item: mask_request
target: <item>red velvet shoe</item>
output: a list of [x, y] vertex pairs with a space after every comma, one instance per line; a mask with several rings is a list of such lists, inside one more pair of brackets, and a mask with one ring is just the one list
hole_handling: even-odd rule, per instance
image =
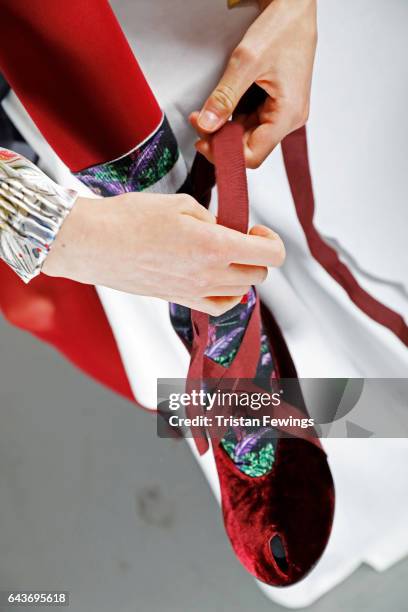
[[[326, 547], [332, 527], [335, 497], [333, 481], [326, 457], [314, 430], [306, 434], [304, 429], [293, 429], [278, 437], [275, 447], [275, 457], [271, 470], [260, 477], [249, 476], [239, 469], [220, 443], [223, 432], [219, 430], [210, 436], [220, 483], [225, 528], [237, 557], [247, 570], [258, 579], [272, 586], [288, 586], [301, 580], [315, 566]], [[259, 356], [261, 329], [267, 334], [277, 371], [280, 379], [294, 379], [297, 390], [293, 403], [282, 402], [274, 416], [308, 417], [296, 378], [296, 371], [279, 328], [271, 314], [258, 299], [246, 328], [241, 344], [230, 366], [226, 368], [204, 355], [208, 340], [208, 315], [192, 311], [193, 340], [188, 378], [188, 389], [204, 380], [211, 380], [213, 390], [227, 379], [250, 379], [256, 385], [255, 375]], [[242, 131], [238, 125], [229, 123], [215, 136], [213, 144], [218, 188], [218, 221], [224, 225], [246, 232], [248, 215], [247, 187], [242, 150]], [[206, 432], [198, 428], [191, 429], [201, 455], [209, 449]], [[276, 379], [272, 379], [270, 389], [276, 388]]]
[[326, 547], [330, 535], [334, 510], [334, 488], [331, 475], [324, 452], [318, 447], [305, 440], [284, 438], [278, 441], [276, 458], [271, 472], [258, 478], [248, 476], [241, 472], [219, 444], [213, 448], [221, 488], [224, 522], [227, 533], [237, 557], [247, 570], [258, 579], [272, 586], [288, 586], [297, 582], [306, 576], [319, 560]]
[[[318, 561], [325, 549], [330, 535], [333, 520], [335, 499], [334, 486], [326, 456], [314, 431], [287, 429], [285, 435], [293, 433], [290, 437], [279, 436], [276, 443], [275, 458], [271, 471], [260, 477], [249, 476], [241, 471], [219, 443], [226, 429], [218, 428], [212, 437], [212, 446], [220, 484], [225, 528], [237, 557], [247, 570], [258, 579], [272, 586], [288, 586], [297, 582], [308, 574]], [[203, 355], [205, 345], [199, 338], [206, 338], [206, 315], [194, 313], [194, 346], [188, 379], [196, 386], [197, 380], [211, 381], [213, 391], [217, 388], [228, 390], [223, 383], [226, 378], [235, 380], [254, 379], [254, 363], [248, 358], [254, 345], [253, 339], [260, 327], [260, 309], [262, 313], [263, 329], [267, 331], [273, 350], [274, 362], [278, 364], [280, 378], [295, 379], [295, 370], [280, 331], [270, 313], [258, 304], [253, 313], [238, 353], [229, 368], [224, 368]], [[304, 406], [297, 408], [283, 401], [273, 416], [278, 417], [308, 418]], [[193, 432], [200, 455], [210, 448], [204, 431], [194, 427]], [[271, 389], [275, 387], [276, 379], [272, 379]], [[298, 404], [302, 404], [301, 395]]]
[[[288, 586], [297, 582], [306, 576], [316, 564], [325, 550], [331, 531], [333, 521], [335, 501], [334, 484], [326, 456], [317, 437], [306, 436], [302, 430], [303, 437], [278, 437], [276, 445], [274, 463], [270, 472], [257, 478], [244, 474], [234, 463], [216, 439], [211, 441], [220, 483], [225, 528], [236, 555], [245, 568], [258, 579], [272, 586]], [[263, 327], [267, 329], [270, 342], [274, 341], [274, 358], [282, 377], [289, 378], [294, 376], [294, 367], [278, 326], [266, 309], [262, 308]], [[276, 416], [299, 415], [299, 411], [283, 403]]]

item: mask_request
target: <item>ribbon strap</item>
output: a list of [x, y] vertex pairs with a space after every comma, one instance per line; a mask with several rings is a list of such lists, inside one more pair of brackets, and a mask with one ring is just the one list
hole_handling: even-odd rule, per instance
[[[220, 129], [213, 137], [213, 147], [218, 195], [218, 223], [226, 227], [245, 233], [248, 229], [249, 207], [245, 163], [242, 144], [243, 134], [243, 128], [238, 124], [229, 122]], [[187, 390], [191, 391], [197, 384], [201, 387], [201, 380], [207, 378], [216, 379], [242, 377], [252, 378], [255, 376], [259, 357], [261, 339], [260, 335], [261, 323], [259, 308], [259, 303], [257, 303], [252, 314], [238, 352], [229, 368], [225, 368], [214, 362], [204, 357], [208, 341], [208, 332], [209, 318], [207, 314], [192, 310], [191, 315], [193, 331], [193, 341], [189, 371], [187, 377]], [[192, 428], [192, 433], [200, 454], [205, 453], [208, 448], [208, 440], [202, 428]]]
[[345, 264], [340, 260], [337, 252], [322, 239], [313, 223], [315, 207], [313, 189], [308, 157], [306, 128], [302, 127], [287, 136], [282, 142], [282, 151], [288, 179], [298, 217], [306, 237], [309, 248], [313, 256], [330, 275], [346, 292], [355, 305], [372, 319], [387, 328], [399, 338], [404, 345], [408, 346], [408, 327], [402, 316], [378, 301], [361, 287]]

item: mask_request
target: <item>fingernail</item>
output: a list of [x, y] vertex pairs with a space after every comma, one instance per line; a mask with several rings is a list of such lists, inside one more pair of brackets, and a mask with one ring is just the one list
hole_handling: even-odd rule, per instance
[[221, 122], [221, 119], [214, 113], [211, 111], [205, 110], [200, 113], [198, 120], [200, 127], [206, 130], [213, 130], [217, 128]]

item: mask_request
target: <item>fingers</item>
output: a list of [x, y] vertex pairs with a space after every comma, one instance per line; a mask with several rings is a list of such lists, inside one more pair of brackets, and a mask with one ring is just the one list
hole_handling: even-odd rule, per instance
[[305, 87], [303, 92], [289, 90], [283, 95], [275, 99], [271, 93], [258, 112], [258, 120], [251, 124], [250, 117], [237, 117], [237, 120], [243, 123], [245, 131], [244, 138], [244, 149], [247, 168], [257, 168], [280, 142], [290, 133], [306, 123], [309, 111], [309, 100], [310, 88]]
[[[236, 120], [244, 126], [244, 133], [243, 144], [246, 167], [253, 169], [258, 168], [284, 137], [294, 129], [293, 124], [289, 115], [284, 109], [278, 111], [275, 107], [268, 110], [265, 109], [260, 112], [260, 116], [255, 123], [252, 116], [237, 116]], [[196, 150], [203, 155], [212, 163], [214, 163], [211, 142], [211, 136], [202, 131], [198, 123], [198, 113], [195, 112], [190, 115], [190, 122], [198, 133], [200, 138], [195, 144]], [[270, 106], [273, 102], [269, 99], [264, 107]]]
[[[242, 286], [245, 285], [258, 285], [262, 283], [266, 280], [268, 273], [268, 268], [264, 266], [248, 265], [234, 264], [230, 264], [227, 269], [225, 277], [225, 285], [227, 282]], [[219, 280], [224, 283], [224, 275]]]
[[203, 297], [205, 298], [220, 297], [232, 297], [243, 296], [247, 294], [251, 287], [251, 285], [221, 285], [213, 288], [209, 288], [206, 292]]
[[195, 142], [195, 147], [197, 151], [203, 155], [212, 163], [214, 163], [214, 159], [212, 154], [211, 141], [211, 135], [203, 131], [200, 127], [198, 123], [199, 111], [194, 111], [189, 115], [189, 120], [193, 128], [195, 129], [199, 136], [199, 140]]
[[194, 232], [198, 232], [196, 245], [200, 242], [205, 250], [203, 257], [207, 254], [213, 259], [219, 273], [223, 266], [226, 266], [225, 277], [216, 276], [219, 285], [238, 286], [244, 286], [258, 284], [265, 280], [267, 273], [267, 267], [278, 267], [282, 265], [285, 258], [285, 248], [279, 235], [269, 228], [262, 225], [257, 225], [250, 229], [247, 235], [217, 224], [215, 216], [193, 198], [187, 195], [177, 195], [179, 212], [212, 225], [207, 225], [204, 233], [204, 226], [198, 226], [194, 228]]
[[273, 240], [274, 239], [279, 238], [278, 234], [269, 228], [267, 226], [258, 224], [254, 226], [249, 230], [248, 234], [254, 236], [258, 236], [268, 238]]
[[292, 129], [288, 121], [284, 115], [276, 117], [277, 121], [274, 123], [265, 123], [261, 124], [254, 129], [247, 131], [244, 136], [244, 154], [246, 162], [246, 166], [251, 169], [258, 168], [275, 148]]
[[208, 223], [216, 224], [216, 218], [213, 213], [212, 213], [203, 206], [192, 197], [186, 194], [176, 195], [180, 213], [196, 218], [201, 221]]
[[[253, 169], [258, 168], [279, 143], [291, 132], [305, 123], [307, 116], [307, 109], [300, 105], [298, 110], [296, 105], [284, 104], [277, 104], [273, 98], [268, 98], [257, 115], [239, 115], [234, 119], [244, 126], [244, 135], [243, 142], [246, 167]], [[195, 146], [198, 152], [205, 156], [210, 162], [214, 163], [211, 144], [211, 136], [200, 128], [198, 120], [199, 114], [195, 112], [190, 115], [190, 121], [200, 137]]]
[[266, 239], [260, 236], [246, 236], [246, 240], [241, 242], [237, 247], [236, 252], [231, 252], [231, 258], [233, 258], [233, 263], [239, 263], [247, 265], [252, 265], [272, 267], [280, 267], [283, 263], [285, 259], [285, 250], [283, 242], [277, 234], [270, 230], [270, 237]]
[[206, 157], [209, 162], [214, 163], [214, 159], [211, 146], [209, 142], [203, 139], [201, 139], [195, 143], [195, 147], [197, 151], [205, 157]]
[[253, 70], [251, 58], [246, 54], [244, 49], [237, 48], [232, 54], [222, 77], [218, 84], [206, 101], [198, 117], [198, 125], [200, 129], [207, 133], [212, 133], [218, 129], [229, 119], [236, 107], [240, 99], [249, 88], [253, 81]]
[[243, 296], [237, 296], [235, 297], [216, 297], [196, 299], [189, 299], [173, 297], [170, 299], [164, 298], [168, 301], [208, 314], [211, 316], [220, 316], [241, 302]]
[[[278, 267], [283, 264], [285, 257], [285, 249], [281, 238], [274, 232], [268, 228], [262, 226], [263, 230], [251, 230], [251, 234], [246, 235], [218, 225], [211, 228], [214, 233], [219, 231], [222, 242], [223, 254], [231, 264], [239, 264], [272, 267]], [[263, 231], [263, 235], [256, 234]]]

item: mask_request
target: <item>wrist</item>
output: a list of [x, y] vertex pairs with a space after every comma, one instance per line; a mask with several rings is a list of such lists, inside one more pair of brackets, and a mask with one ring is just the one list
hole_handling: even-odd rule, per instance
[[[66, 278], [81, 281], [87, 265], [87, 260], [93, 244], [95, 231], [98, 232], [95, 223], [102, 213], [101, 206], [104, 200], [78, 197], [69, 215], [63, 223], [57, 236], [43, 265], [43, 273], [49, 276]], [[94, 209], [98, 207], [98, 212]]]

